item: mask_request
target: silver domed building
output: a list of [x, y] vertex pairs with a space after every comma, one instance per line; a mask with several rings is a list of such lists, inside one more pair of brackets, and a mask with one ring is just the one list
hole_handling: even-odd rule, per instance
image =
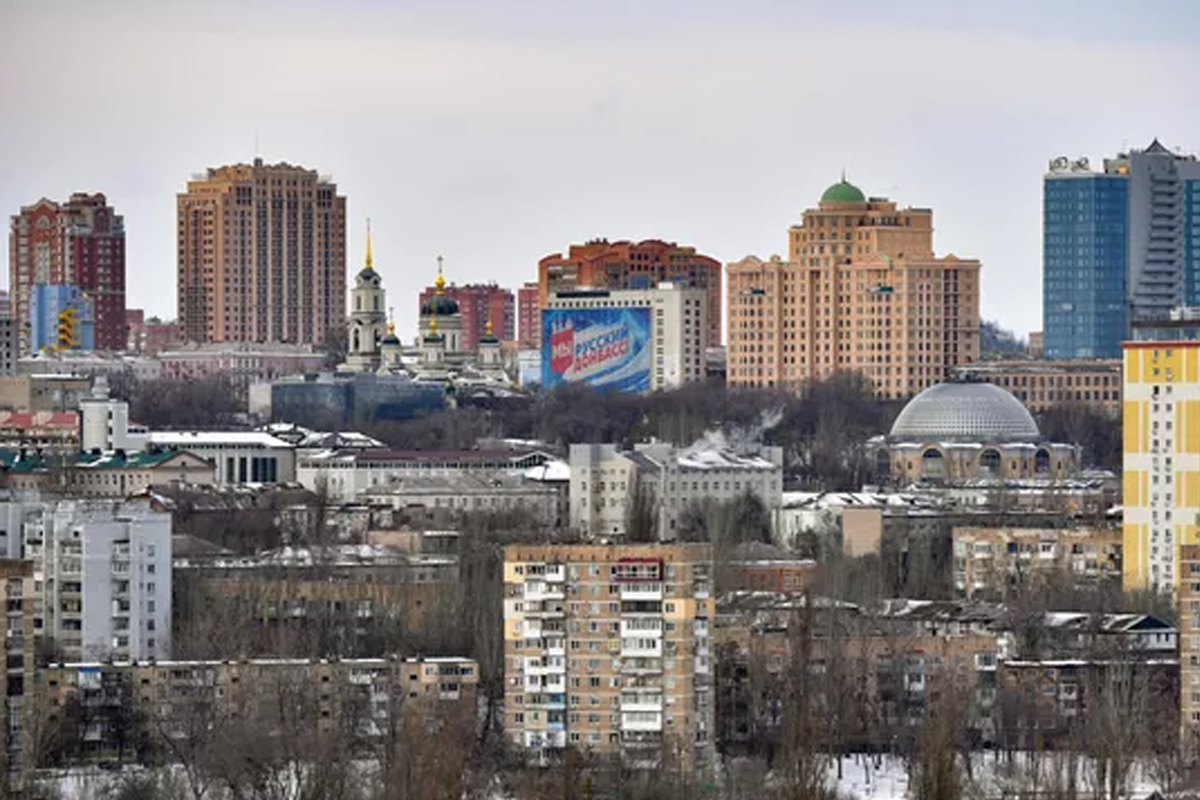
[[970, 381], [957, 381], [932, 385], [912, 399], [899, 413], [888, 435], [873, 438], [869, 444], [875, 459], [877, 474], [894, 482], [949, 484], [980, 479], [1022, 480], [1039, 478], [1057, 480], [1079, 475], [1080, 453], [1077, 445], [1045, 442], [1032, 415], [1016, 397], [995, 384]]

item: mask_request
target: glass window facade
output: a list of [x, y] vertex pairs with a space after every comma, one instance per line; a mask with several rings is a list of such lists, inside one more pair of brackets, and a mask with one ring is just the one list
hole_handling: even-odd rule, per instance
[[1183, 182], [1184, 196], [1184, 237], [1185, 281], [1186, 302], [1188, 306], [1200, 306], [1200, 180], [1192, 179]]
[[1045, 358], [1121, 358], [1121, 343], [1126, 334], [1126, 288], [1128, 251], [1127, 178], [1117, 175], [1091, 174], [1068, 176], [1048, 176], [1044, 181], [1043, 324]]

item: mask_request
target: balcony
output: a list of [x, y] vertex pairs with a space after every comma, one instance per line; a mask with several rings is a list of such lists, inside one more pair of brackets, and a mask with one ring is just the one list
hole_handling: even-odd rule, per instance
[[623, 639], [619, 651], [622, 658], [661, 658], [663, 652], [661, 639]]
[[661, 713], [663, 709], [663, 698], [661, 694], [650, 694], [641, 693], [633, 695], [622, 695], [620, 702], [620, 709], [621, 713], [632, 712], [646, 712]]
[[564, 565], [547, 565], [544, 577], [548, 583], [561, 583], [565, 582], [566, 576], [566, 569]]
[[662, 714], [657, 712], [634, 712], [626, 713], [622, 712], [621, 717], [621, 727], [623, 731], [636, 732], [661, 732], [663, 728], [663, 721]]
[[651, 658], [627, 658], [622, 661], [620, 665], [620, 673], [625, 676], [661, 675], [663, 670], [661, 659]]
[[622, 638], [634, 637], [649, 638], [661, 638], [663, 634], [661, 622], [657, 620], [631, 620], [623, 619], [620, 624], [620, 634]]
[[561, 617], [565, 617], [565, 610], [562, 602], [548, 602], [543, 603], [539, 602], [527, 603], [525, 611], [526, 619], [543, 619]]
[[646, 583], [621, 583], [620, 588], [620, 598], [624, 601], [661, 601], [663, 597], [663, 584], [656, 582], [648, 582]]

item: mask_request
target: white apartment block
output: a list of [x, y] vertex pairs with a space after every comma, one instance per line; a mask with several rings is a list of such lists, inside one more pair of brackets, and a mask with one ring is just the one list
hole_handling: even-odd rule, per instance
[[539, 763], [549, 763], [566, 747], [619, 756], [627, 766], [709, 770], [714, 756], [714, 712], [711, 628], [715, 609], [712, 597], [712, 551], [708, 545], [511, 545], [504, 550], [505, 730], [510, 740]]
[[771, 519], [775, 519], [782, 504], [783, 450], [778, 447], [759, 447], [749, 450], [734, 449], [719, 441], [702, 441], [690, 447], [680, 448], [662, 443], [636, 444], [633, 451], [620, 451], [614, 444], [577, 444], [571, 446], [570, 515], [572, 527], [594, 536], [625, 536], [631, 505], [638, 487], [649, 492], [654, 504], [659, 540], [671, 541], [677, 538], [680, 519], [691, 505], [708, 501], [727, 502], [749, 491], [762, 501]]
[[62, 501], [22, 504], [23, 557], [32, 560], [40, 610], [33, 623], [38, 635], [52, 640], [60, 657], [67, 660], [137, 660], [169, 658], [170, 650], [172, 594], [172, 526], [170, 514], [151, 511], [145, 503], [110, 501]]
[[706, 376], [706, 354], [708, 346], [720, 343], [708, 341], [707, 306], [706, 291], [668, 282], [660, 283], [656, 289], [632, 290], [582, 289], [548, 294], [545, 309], [646, 308], [651, 309], [651, 336], [652, 340], [650, 386], [651, 391], [675, 388], [687, 383], [704, 380]]

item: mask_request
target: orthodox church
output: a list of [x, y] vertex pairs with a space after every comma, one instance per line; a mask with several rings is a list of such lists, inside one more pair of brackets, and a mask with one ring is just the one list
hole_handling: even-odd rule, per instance
[[348, 350], [346, 360], [338, 369], [338, 373], [374, 373], [382, 375], [406, 375], [416, 382], [442, 384], [450, 391], [508, 389], [514, 384], [504, 367], [500, 340], [494, 335], [490, 320], [485, 324], [485, 336], [480, 339], [478, 354], [462, 350], [463, 321], [457, 302], [446, 294], [442, 260], [439, 255], [435, 292], [420, 308], [419, 327], [414, 345], [406, 348], [396, 335], [394, 323], [387, 320], [386, 292], [380, 275], [374, 270], [371, 232], [369, 224], [364, 268], [356, 275], [351, 295], [351, 310], [348, 322]]

